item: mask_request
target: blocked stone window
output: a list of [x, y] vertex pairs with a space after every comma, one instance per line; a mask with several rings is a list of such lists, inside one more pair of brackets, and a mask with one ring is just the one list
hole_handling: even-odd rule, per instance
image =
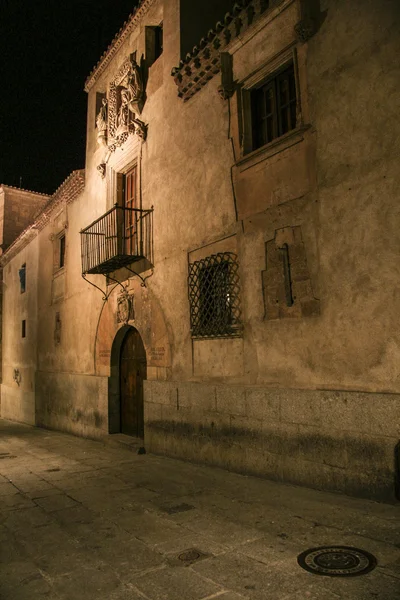
[[262, 272], [262, 278], [265, 314], [266, 319], [294, 318], [316, 316], [320, 314], [320, 301], [314, 297], [300, 226], [283, 228], [276, 231], [274, 239], [266, 242], [266, 270]]
[[191, 332], [193, 338], [206, 338], [237, 337], [241, 336], [241, 318], [240, 295], [239, 267], [235, 253], [225, 252], [211, 255], [203, 259], [190, 264], [188, 282], [189, 290]]

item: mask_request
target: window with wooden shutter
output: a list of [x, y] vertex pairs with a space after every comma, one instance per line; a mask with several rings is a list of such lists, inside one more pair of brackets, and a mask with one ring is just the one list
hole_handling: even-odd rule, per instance
[[133, 254], [136, 229], [136, 222], [137, 222], [135, 209], [137, 209], [137, 196], [136, 192], [137, 182], [137, 168], [136, 166], [126, 174], [124, 178], [124, 208], [126, 209], [124, 212], [124, 226], [125, 248], [125, 254]]
[[252, 147], [252, 151], [266, 144], [290, 131], [296, 127], [296, 89], [293, 63], [289, 66], [269, 79], [259, 87], [251, 91]]

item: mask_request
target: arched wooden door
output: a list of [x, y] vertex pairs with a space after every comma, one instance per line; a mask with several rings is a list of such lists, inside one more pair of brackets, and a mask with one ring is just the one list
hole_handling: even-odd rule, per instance
[[146, 379], [146, 355], [144, 346], [139, 332], [135, 329], [131, 327], [128, 331], [122, 343], [120, 357], [120, 404], [121, 426], [121, 433], [142, 438], [144, 435], [144, 411], [143, 388], [143, 380]]

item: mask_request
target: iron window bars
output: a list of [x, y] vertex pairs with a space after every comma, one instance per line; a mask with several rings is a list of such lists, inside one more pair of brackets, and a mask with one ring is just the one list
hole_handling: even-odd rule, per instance
[[191, 333], [194, 338], [240, 337], [242, 333], [241, 321], [239, 266], [236, 255], [228, 252], [211, 255], [203, 259], [189, 264], [189, 272], [188, 279], [190, 310]]

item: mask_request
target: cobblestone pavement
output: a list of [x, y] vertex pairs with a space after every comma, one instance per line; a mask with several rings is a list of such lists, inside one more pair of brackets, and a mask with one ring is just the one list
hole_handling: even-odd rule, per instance
[[[277, 600], [400, 599], [400, 545], [399, 506], [387, 505], [285, 485], [149, 454], [138, 455], [124, 448], [0, 420], [0, 599], [5, 600], [195, 600], [217, 598], [221, 600], [260, 599]], [[306, 549], [331, 544], [358, 547], [376, 555], [378, 567], [366, 575], [345, 578], [313, 575], [297, 566], [297, 555]], [[177, 558], [181, 553], [194, 547], [201, 556], [188, 564]]]

